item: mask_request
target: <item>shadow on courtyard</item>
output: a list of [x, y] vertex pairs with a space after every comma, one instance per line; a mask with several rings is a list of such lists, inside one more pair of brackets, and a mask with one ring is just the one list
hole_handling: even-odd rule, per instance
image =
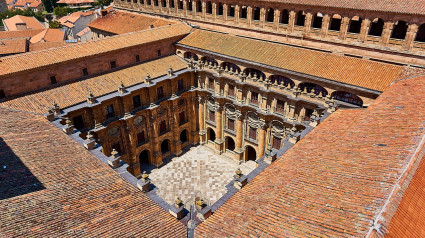
[[6, 143], [0, 136], [0, 200], [6, 199], [45, 189], [43, 185], [31, 172], [20, 159]]
[[168, 156], [163, 159], [163, 163], [160, 167], [156, 167], [155, 165], [145, 163], [141, 163], [141, 170], [142, 174], [145, 170], [149, 175], [154, 169], [159, 169], [163, 167], [172, 161], [173, 159], [174, 158], [182, 156], [188, 152], [192, 147], [197, 147], [189, 144], [183, 148], [182, 147], [182, 152], [180, 155], [176, 156], [173, 154], [172, 153]]

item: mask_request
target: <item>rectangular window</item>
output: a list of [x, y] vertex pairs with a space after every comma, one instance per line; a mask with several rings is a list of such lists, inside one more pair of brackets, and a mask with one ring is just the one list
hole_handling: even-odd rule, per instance
[[281, 139], [277, 138], [278, 137], [273, 137], [273, 148], [279, 150], [281, 146]]
[[234, 131], [234, 125], [235, 121], [232, 119], [228, 119], [228, 129]]
[[251, 92], [251, 103], [256, 104], [258, 104], [258, 93], [254, 92]]
[[183, 83], [183, 79], [179, 79], [178, 82], [178, 91], [182, 91], [184, 88]]
[[277, 104], [276, 108], [277, 112], [282, 113], [284, 112], [284, 106], [285, 102], [280, 100], [277, 100]]
[[88, 74], [88, 69], [87, 68], [83, 68], [82, 71], [83, 76], [87, 76]]
[[115, 116], [114, 109], [114, 107], [112, 103], [110, 106], [109, 104], [106, 108], [106, 117], [109, 118], [110, 118]]
[[140, 62], [140, 55], [137, 55], [135, 56], [136, 62]]
[[137, 96], [133, 96], [133, 102], [134, 108], [140, 107], [141, 106], [141, 102], [140, 95], [135, 95]]
[[228, 94], [229, 96], [234, 97], [235, 95], [235, 89], [234, 91], [235, 87], [234, 85], [229, 85]]
[[160, 134], [161, 134], [167, 131], [166, 122], [165, 120], [161, 122], [160, 125]]
[[79, 130], [86, 128], [84, 127], [84, 123], [83, 118], [80, 114], [79, 116], [73, 117], [73, 123], [76, 129]]
[[184, 112], [185, 111], [179, 113], [179, 119], [180, 125], [184, 124], [186, 122], [185, 117], [185, 113]]
[[110, 68], [112, 69], [116, 68], [116, 61], [111, 61], [110, 64]]
[[143, 144], [141, 143], [145, 142], [145, 138], [144, 131], [142, 131], [138, 133], [137, 136], [138, 144]]
[[209, 79], [208, 83], [208, 87], [213, 90], [214, 90], [214, 80], [213, 79]]
[[158, 50], [157, 52], [157, 56], [160, 57], [161, 55], [161, 50]]
[[256, 128], [254, 128], [250, 127], [249, 130], [249, 138], [255, 140], [256, 140]]
[[164, 97], [163, 88], [162, 86], [161, 86], [157, 88], [157, 100], [159, 100], [163, 98]]
[[214, 122], [215, 120], [215, 112], [210, 110], [209, 111], [209, 120]]
[[111, 145], [111, 151], [114, 149], [119, 153], [123, 152], [122, 151], [121, 149], [120, 142], [118, 141], [114, 143]]
[[56, 84], [57, 83], [56, 78], [55, 76], [51, 76], [50, 79], [51, 84]]
[[5, 93], [3, 89], [0, 89], [0, 99], [2, 99], [6, 98], [6, 97]]

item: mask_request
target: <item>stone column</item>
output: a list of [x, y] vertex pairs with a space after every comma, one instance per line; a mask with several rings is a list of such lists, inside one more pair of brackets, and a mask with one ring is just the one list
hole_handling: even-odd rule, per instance
[[251, 27], [252, 25], [252, 8], [253, 7], [249, 6], [247, 8], [247, 19], [248, 27]]
[[154, 146], [153, 153], [153, 161], [155, 166], [158, 167], [162, 165], [162, 155], [160, 146], [159, 135], [159, 127], [158, 123], [160, 123], [156, 121], [156, 116], [153, 114], [150, 118], [149, 123], [150, 121], [151, 134], [152, 142], [153, 148]]
[[223, 4], [223, 19], [225, 23], [227, 20], [228, 14], [227, 10], [228, 12], [227, 5], [228, 4]]
[[261, 8], [260, 11], [260, 27], [263, 28], [265, 27], [265, 12], [266, 12], [265, 8]]
[[235, 20], [236, 24], [239, 24], [239, 20], [240, 16], [239, 17], [240, 12], [240, 8], [239, 5], [236, 5], [235, 8]]
[[235, 147], [235, 151], [237, 154], [237, 158], [239, 161], [243, 161], [243, 155], [244, 151], [242, 147], [243, 137], [243, 116], [241, 112], [237, 117], [237, 119], [235, 123], [236, 125], [236, 138]]
[[290, 11], [289, 14], [288, 25], [288, 29], [289, 33], [293, 33], [294, 31], [295, 19], [295, 15], [296, 15], [295, 11]]
[[133, 116], [129, 115], [127, 121], [125, 116], [123, 119], [124, 119], [124, 125], [125, 123], [123, 134], [122, 134], [125, 139], [125, 145], [127, 148], [127, 152], [130, 166], [127, 169], [130, 173], [137, 177], [141, 173], [140, 168], [140, 164], [137, 157], [136, 151], [137, 143], [138, 143], [137, 139], [136, 130], [134, 129], [133, 120]]
[[408, 50], [409, 50], [413, 47], [414, 41], [415, 40], [418, 29], [419, 28], [418, 25], [414, 24], [410, 25], [408, 25], [408, 27], [406, 35], [403, 46], [403, 49]]
[[187, 15], [187, 0], [183, 0], [183, 7], [184, 17], [188, 16]]
[[169, 1], [171, 0], [166, 0], [166, 11], [168, 15], [170, 12], [170, 2]]
[[273, 28], [274, 30], [278, 30], [279, 26], [280, 14], [280, 10], [275, 10], [274, 13]]
[[310, 33], [311, 27], [312, 18], [312, 14], [311, 13], [307, 13], [305, 18], [304, 29], [304, 33], [306, 34]]
[[339, 37], [340, 40], [345, 40], [348, 29], [350, 19], [348, 17], [344, 17], [341, 22], [340, 32]]
[[174, 149], [173, 153], [174, 152], [176, 156], [180, 155], [182, 153], [181, 148], [180, 136], [179, 131], [179, 126], [180, 124], [178, 112], [174, 109], [177, 109], [178, 105], [177, 104], [177, 100], [175, 100], [171, 102], [173, 104], [170, 109], [171, 109], [170, 115], [173, 119], [171, 124], [172, 124], [173, 137]]
[[202, 16], [205, 20], [206, 16], [206, 3], [204, 0], [202, 3]]
[[174, 0], [174, 11], [177, 16], [178, 13], [179, 7], [179, 3], [178, 0]]
[[216, 9], [217, 7], [216, 3], [212, 3], [212, 9], [213, 21], [216, 21], [217, 14], [216, 10], [217, 11]]
[[362, 22], [360, 33], [359, 39], [361, 42], [365, 42], [367, 39], [368, 33], [370, 28], [371, 22], [369, 19], [364, 19]]
[[196, 6], [196, 1], [192, 0], [192, 12], [194, 19], [196, 16], [196, 11], [197, 13]]
[[328, 33], [330, 21], [330, 16], [327, 14], [326, 13], [323, 17], [322, 22], [321, 37], [323, 38], [327, 38], [326, 37]]
[[215, 141], [216, 145], [216, 149], [219, 154], [223, 153], [223, 148], [224, 142], [222, 138], [222, 129], [223, 131], [222, 122], [222, 113], [223, 107], [218, 104], [216, 104], [216, 109], [215, 113], [216, 117], [216, 139]]
[[385, 22], [384, 24], [383, 31], [381, 37], [381, 45], [387, 46], [389, 44], [389, 40], [391, 36], [394, 25], [394, 23], [390, 22]]
[[199, 141], [199, 135], [195, 134], [198, 133], [197, 126], [197, 125], [199, 122], [199, 114], [197, 114], [197, 106], [200, 104], [196, 103], [197, 101], [196, 94], [194, 91], [191, 97], [191, 113], [187, 116], [189, 116], [189, 120], [191, 124], [191, 141], [193, 145], [197, 144]]
[[266, 125], [263, 125], [258, 128], [259, 132], [258, 130], [258, 158], [260, 158], [264, 155], [265, 147], [266, 146], [265, 143]]
[[199, 140], [201, 145], [205, 144], [206, 140], [205, 136], [206, 134], [205, 128], [204, 125], [205, 121], [204, 114], [205, 116], [204, 107], [205, 99], [200, 96], [198, 96], [199, 108], [198, 112], [199, 114], [198, 118], [199, 120], [199, 136], [200, 136]]

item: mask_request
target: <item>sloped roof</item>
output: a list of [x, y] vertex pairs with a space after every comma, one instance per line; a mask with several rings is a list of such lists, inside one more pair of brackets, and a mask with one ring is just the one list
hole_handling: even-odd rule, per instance
[[61, 86], [37, 93], [28, 95], [4, 102], [0, 104], [0, 107], [4, 107], [41, 114], [46, 113], [49, 108], [55, 101], [62, 109], [85, 101], [89, 90], [93, 93], [93, 95], [96, 97], [117, 91], [118, 87], [122, 81], [126, 87], [145, 82], [143, 81], [148, 72], [152, 78], [167, 74], [166, 73], [170, 66], [175, 70], [183, 69], [187, 67], [187, 63], [179, 57], [175, 55], [155, 60], [120, 70], [84, 80]]
[[[44, 42], [30, 43], [29, 46], [29, 50], [30, 52], [44, 50], [52, 48], [63, 47], [61, 46], [65, 46], [68, 44], [64, 41], [59, 41], [57, 42]], [[74, 43], [69, 43], [72, 44]]]
[[214, 32], [203, 30], [195, 30], [179, 42], [179, 44], [196, 48], [228, 56], [289, 70], [319, 77], [364, 88], [371, 89], [382, 92], [401, 74], [403, 67], [399, 66], [362, 59], [338, 55], [280, 44], [258, 40], [235, 36], [228, 34]]
[[30, 237], [65, 237], [74, 236], [97, 237], [147, 236], [172, 237], [186, 237], [186, 230], [184, 226], [139, 190], [125, 180], [108, 166], [41, 116], [0, 108], [0, 208], [0, 235], [7, 237], [25, 236]]
[[[212, 233], [216, 237], [249, 237], [300, 236], [365, 237], [374, 227], [385, 233], [387, 227], [374, 226], [379, 217], [388, 220], [388, 207], [400, 201], [398, 195], [396, 200], [392, 196], [394, 190], [405, 190], [412, 175], [412, 165], [419, 161], [423, 155], [425, 120], [425, 76], [396, 82], [387, 90], [367, 109], [345, 110], [337, 111], [301, 140], [219, 208], [212, 216], [198, 226], [195, 233], [199, 237], [209, 237]], [[417, 223], [423, 227], [423, 220]], [[410, 229], [416, 229], [413, 224]], [[411, 205], [415, 204], [413, 199]]]
[[44, 27], [36, 18], [32, 17], [28, 17], [19, 15], [16, 15], [12, 17], [7, 19], [4, 19], [4, 23], [8, 30], [9, 31], [16, 31], [18, 30], [16, 26], [16, 24], [26, 24], [26, 29], [45, 29]]
[[36, 52], [31, 52], [17, 56], [10, 56], [1, 58], [0, 67], [1, 68], [0, 75], [4, 75], [25, 70], [41, 67], [68, 61], [78, 58], [82, 58], [91, 56], [102, 53], [126, 48], [173, 37], [184, 36], [190, 32], [191, 28], [185, 24], [181, 23], [179, 24], [175, 24], [133, 33], [104, 38], [99, 40], [80, 43], [72, 45]]
[[88, 11], [84, 12], [78, 11], [80, 12], [74, 12], [69, 15], [61, 17], [58, 21], [63, 25], [70, 24], [71, 24], [73, 28], [73, 23], [75, 23], [79, 18], [87, 16], [92, 15], [97, 13], [93, 11]]
[[167, 20], [158, 17], [154, 17], [140, 14], [135, 14], [113, 10], [114, 11], [109, 11], [107, 15], [98, 18], [90, 23], [88, 27], [115, 34], [121, 34], [149, 29], [152, 24], [155, 28], [168, 25], [169, 24], [175, 24], [175, 21]]
[[27, 46], [27, 40], [24, 38], [17, 38], [19, 39], [14, 39], [0, 40], [0, 55], [13, 54], [26, 52]]
[[87, 33], [91, 32], [91, 29], [88, 27], [85, 28], [79, 32], [77, 34], [78, 37], [80, 37], [86, 34]]
[[89, 3], [93, 3], [97, 1], [93, 0], [60, 0], [58, 1], [57, 2], [57, 3], [64, 4], [76, 4]]
[[32, 30], [14, 31], [0, 31], [0, 39], [4, 39], [21, 38], [28, 38], [33, 36], [43, 31], [45, 29], [34, 29], [36, 30]]
[[65, 36], [65, 32], [64, 32], [59, 29], [52, 29], [48, 28], [50, 29], [46, 29], [38, 34], [32, 37], [30, 40], [31, 43], [44, 42], [59, 42], [64, 41]]

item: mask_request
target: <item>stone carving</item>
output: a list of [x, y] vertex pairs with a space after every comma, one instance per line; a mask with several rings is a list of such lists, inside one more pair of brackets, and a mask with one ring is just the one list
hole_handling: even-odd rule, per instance
[[113, 136], [117, 135], [117, 134], [119, 131], [118, 127], [114, 127], [110, 129], [109, 129], [107, 133], [108, 133], [109, 136]]
[[134, 120], [134, 124], [136, 125], [140, 125], [145, 122], [145, 118], [142, 116], [137, 116]]

